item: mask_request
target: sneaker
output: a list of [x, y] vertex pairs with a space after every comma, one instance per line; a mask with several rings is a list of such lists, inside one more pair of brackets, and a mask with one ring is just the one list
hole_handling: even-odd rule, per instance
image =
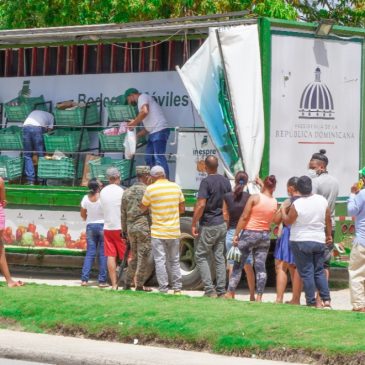
[[215, 298], [216, 298], [219, 296], [215, 293], [217, 292], [210, 292], [208, 293], [204, 293], [204, 297]]

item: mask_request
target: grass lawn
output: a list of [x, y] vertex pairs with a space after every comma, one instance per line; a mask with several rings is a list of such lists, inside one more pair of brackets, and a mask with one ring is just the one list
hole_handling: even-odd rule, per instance
[[137, 337], [141, 343], [152, 342], [169, 344], [178, 347], [182, 344], [192, 345], [191, 348], [203, 348], [222, 353], [242, 353], [246, 351], [269, 351], [273, 349], [293, 349], [326, 353], [330, 357], [338, 354], [352, 356], [365, 350], [365, 315], [351, 312], [318, 310], [310, 308], [266, 303], [253, 303], [229, 300], [166, 295], [151, 293], [141, 293], [104, 290], [76, 287], [54, 287], [43, 285], [27, 285], [21, 288], [9, 289], [3, 285], [0, 289], [0, 324], [4, 327], [15, 327], [34, 332], [50, 332], [82, 334], [86, 337], [111, 339], [117, 341], [128, 341]]

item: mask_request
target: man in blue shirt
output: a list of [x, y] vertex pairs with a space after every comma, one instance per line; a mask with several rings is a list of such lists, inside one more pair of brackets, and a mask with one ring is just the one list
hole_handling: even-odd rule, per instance
[[365, 181], [365, 167], [359, 171], [361, 178], [360, 182], [355, 184], [351, 188], [351, 192], [347, 204], [348, 214], [355, 217], [355, 225], [356, 235], [352, 247], [349, 266], [349, 282], [350, 286], [351, 302], [353, 306], [353, 311], [365, 313], [365, 189], [361, 190], [361, 186]]

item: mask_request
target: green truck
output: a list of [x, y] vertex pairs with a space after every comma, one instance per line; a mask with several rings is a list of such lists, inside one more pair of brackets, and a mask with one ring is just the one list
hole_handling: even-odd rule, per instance
[[[91, 154], [99, 154], [120, 158], [117, 151], [108, 153], [99, 149], [98, 133], [114, 124], [108, 122], [107, 105], [127, 88], [133, 86], [153, 95], [163, 108], [171, 124], [168, 158], [172, 173], [183, 188], [188, 208], [181, 220], [181, 268], [185, 288], [197, 288], [201, 284], [194, 259], [194, 240], [191, 235], [191, 219], [197, 187], [204, 176], [201, 162], [207, 154], [219, 153], [222, 168], [229, 174], [242, 167], [264, 176], [270, 173], [277, 175], [280, 186], [276, 194], [279, 200], [285, 197], [285, 183], [289, 176], [305, 174], [311, 154], [325, 147], [330, 161], [329, 170], [340, 182], [340, 194], [336, 208], [336, 241], [341, 242], [344, 236], [355, 231], [352, 218], [347, 216], [345, 203], [351, 184], [358, 179], [357, 170], [364, 165], [364, 152], [362, 148], [364, 111], [364, 30], [337, 26], [328, 35], [318, 35], [318, 24], [302, 23], [262, 18], [256, 19], [246, 18], [245, 14], [217, 15], [140, 23], [66, 27], [28, 30], [0, 31], [0, 100], [2, 107], [3, 128], [23, 121], [8, 118], [5, 105], [14, 98], [25, 80], [30, 80], [31, 95], [42, 95], [54, 105], [58, 102], [71, 99], [97, 104], [103, 122], [93, 126], [82, 126], [90, 135], [89, 150], [68, 152], [86, 165]], [[6, 210], [7, 220], [4, 239], [9, 260], [13, 264], [55, 267], [80, 267], [85, 251], [85, 227], [79, 215], [79, 204], [86, 190], [77, 179], [61, 184], [51, 178], [47, 186], [23, 186], [19, 177], [6, 183], [8, 205]], [[218, 40], [218, 53], [222, 64], [215, 82], [216, 88], [211, 99], [219, 106], [218, 123], [210, 123], [209, 117], [185, 79], [179, 79], [185, 66], [191, 64], [197, 55], [201, 54], [206, 41], [215, 36]], [[229, 45], [229, 35], [223, 31], [240, 27], [250, 28], [257, 35], [243, 43], [247, 56], [235, 60], [243, 70], [241, 75], [237, 74], [230, 50], [237, 49], [241, 53], [240, 44]], [[240, 106], [250, 100], [235, 82], [241, 78], [240, 83], [256, 91], [261, 99], [255, 111], [259, 130], [254, 131], [252, 119], [249, 131]], [[259, 44], [259, 57], [254, 64], [250, 64], [249, 43], [257, 36]], [[1, 148], [1, 156], [21, 157], [21, 150]], [[143, 145], [137, 152], [135, 163], [143, 163]], [[261, 142], [248, 149], [253, 138], [261, 137]], [[273, 244], [279, 227], [273, 227]], [[250, 78], [252, 72], [260, 75], [259, 79]], [[182, 68], [179, 72], [174, 71], [177, 64]], [[6, 166], [0, 169], [6, 177]]]

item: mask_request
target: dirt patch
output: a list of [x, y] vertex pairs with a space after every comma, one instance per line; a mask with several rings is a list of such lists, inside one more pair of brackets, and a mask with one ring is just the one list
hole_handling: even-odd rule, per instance
[[10, 318], [0, 317], [0, 328], [12, 330], [16, 330], [21, 331], [23, 330], [23, 327], [15, 320]]
[[[281, 347], [272, 349], [264, 350], [245, 349], [220, 352], [220, 354], [241, 357], [266, 359], [315, 365], [337, 365], [341, 364], [352, 365], [365, 365], [365, 352], [350, 354], [330, 354], [304, 349], [294, 349]], [[113, 342], [132, 343], [136, 336], [122, 336], [114, 329], [103, 329], [101, 332], [91, 333], [81, 326], [71, 326], [62, 324], [58, 324], [56, 327], [49, 331], [49, 333], [59, 335], [100, 340]], [[138, 344], [181, 349], [181, 350], [213, 352], [212, 347], [206, 341], [196, 342], [191, 342], [180, 339], [160, 339], [153, 335], [138, 335]]]

